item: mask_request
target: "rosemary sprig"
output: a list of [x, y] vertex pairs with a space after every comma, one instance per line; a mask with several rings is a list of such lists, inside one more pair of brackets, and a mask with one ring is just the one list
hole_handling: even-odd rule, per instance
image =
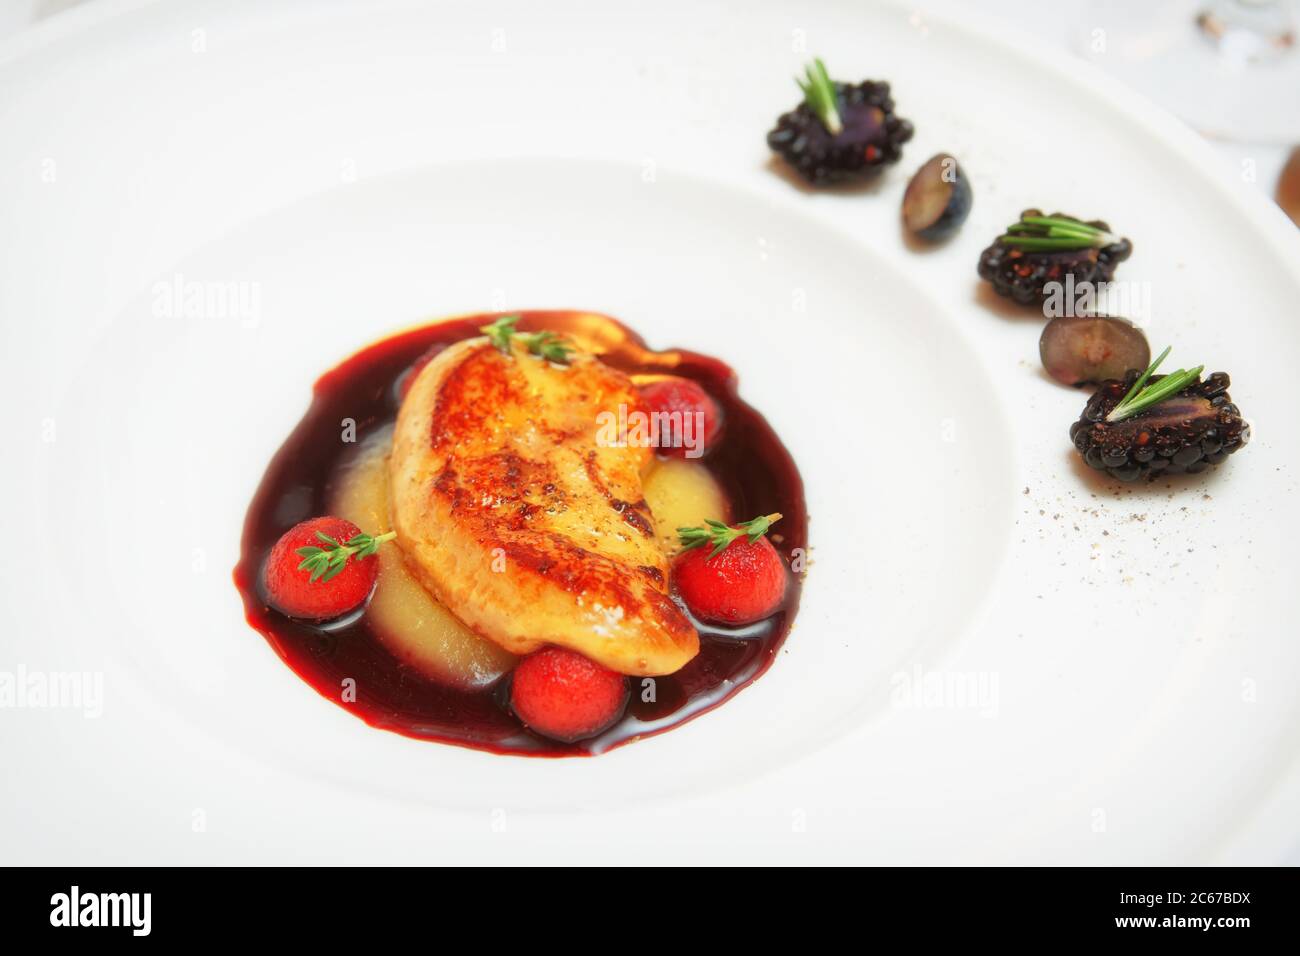
[[1022, 215], [1019, 221], [1011, 225], [998, 240], [1004, 244], [1029, 251], [1065, 251], [1092, 248], [1102, 248], [1120, 241], [1119, 237], [1073, 218], [1060, 216]]
[[756, 543], [782, 516], [778, 513], [760, 516], [732, 527], [722, 522], [706, 518], [705, 527], [682, 527], [677, 529], [683, 552], [711, 544], [714, 546], [706, 561], [716, 556], [739, 538], [747, 537], [750, 543]]
[[818, 57], [805, 67], [805, 79], [794, 79], [804, 93], [805, 101], [809, 107], [833, 136], [842, 132], [843, 126], [839, 112], [835, 88], [822, 61]]
[[498, 318], [489, 325], [480, 327], [480, 331], [487, 335], [492, 345], [505, 354], [510, 355], [510, 341], [516, 333], [516, 325], [520, 318], [520, 315], [505, 315]]
[[306, 546], [296, 549], [296, 553], [304, 558], [297, 569], [311, 571], [309, 582], [327, 582], [342, 571], [349, 558], [361, 559], [374, 554], [382, 543], [395, 538], [396, 532], [392, 531], [376, 536], [361, 533], [343, 543], [317, 530], [316, 537], [325, 543], [328, 547]]
[[1164, 376], [1154, 383], [1147, 385], [1148, 380], [1172, 350], [1167, 346], [1134, 383], [1124, 397], [1106, 416], [1106, 422], [1117, 422], [1134, 415], [1172, 396], [1193, 382], [1198, 381], [1204, 365], [1188, 370], [1182, 369]]
[[574, 349], [562, 336], [550, 331], [540, 331], [535, 333], [528, 333], [520, 334], [520, 341], [526, 346], [530, 353], [557, 364], [567, 364]]
[[531, 333], [519, 332], [516, 328], [520, 315], [501, 316], [489, 325], [481, 327], [480, 331], [487, 335], [492, 345], [507, 356], [511, 355], [511, 343], [515, 338], [532, 354], [557, 364], [567, 364], [574, 349], [561, 335], [550, 331], [542, 331]]

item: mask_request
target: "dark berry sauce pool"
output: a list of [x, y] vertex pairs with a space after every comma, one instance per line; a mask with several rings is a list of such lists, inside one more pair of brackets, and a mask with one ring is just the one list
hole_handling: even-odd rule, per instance
[[[365, 613], [322, 626], [288, 618], [268, 606], [261, 585], [261, 565], [278, 538], [295, 523], [329, 512], [333, 475], [352, 446], [339, 441], [341, 420], [355, 419], [357, 440], [396, 421], [403, 377], [433, 350], [474, 336], [497, 315], [482, 315], [442, 322], [392, 336], [360, 352], [317, 380], [308, 412], [271, 461], [247, 513], [234, 580], [243, 599], [247, 620], [299, 676], [324, 696], [374, 726], [416, 738], [460, 745], [497, 753], [554, 756], [594, 754], [675, 727], [719, 705], [767, 671], [788, 634], [799, 603], [801, 575], [792, 574], [783, 608], [765, 621], [736, 631], [695, 622], [701, 638], [700, 654], [676, 674], [654, 678], [654, 701], [644, 701], [639, 677], [631, 679], [632, 694], [624, 717], [599, 737], [568, 745], [533, 734], [509, 711], [509, 674], [487, 689], [469, 690], [434, 682], [393, 656], [368, 626]], [[611, 365], [633, 376], [671, 374], [696, 380], [723, 407], [725, 427], [721, 441], [700, 460], [719, 478], [737, 520], [778, 511], [785, 516], [770, 537], [784, 556], [806, 547], [807, 517], [801, 480], [791, 457], [765, 420], [738, 397], [736, 374], [722, 361], [687, 351], [650, 352], [639, 337], [612, 319], [587, 312], [523, 312], [520, 329], [548, 329], [572, 335]], [[341, 689], [345, 678], [355, 680], [355, 701], [345, 703]]]

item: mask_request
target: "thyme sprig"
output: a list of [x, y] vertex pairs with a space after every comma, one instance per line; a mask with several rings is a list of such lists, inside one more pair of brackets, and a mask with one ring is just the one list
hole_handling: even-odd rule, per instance
[[517, 315], [501, 316], [489, 325], [481, 327], [480, 331], [487, 335], [492, 345], [507, 356], [512, 355], [512, 341], [517, 340], [532, 354], [557, 364], [567, 364], [574, 350], [573, 346], [562, 336], [554, 332], [545, 330], [531, 333], [519, 332], [516, 327], [521, 317]]
[[767, 515], [760, 516], [733, 527], [716, 520], [706, 519], [704, 527], [682, 527], [677, 529], [683, 552], [712, 544], [714, 550], [707, 556], [706, 561], [715, 557], [735, 541], [742, 537], [747, 537], [750, 543], [755, 543], [769, 530], [771, 526], [783, 517], [779, 512]]
[[1164, 376], [1154, 383], [1147, 385], [1148, 380], [1172, 350], [1167, 346], [1137, 379], [1123, 398], [1106, 416], [1106, 422], [1117, 422], [1134, 415], [1174, 395], [1191, 383], [1198, 381], [1204, 365], [1188, 370], [1182, 369]]
[[1063, 216], [1022, 215], [1019, 221], [1011, 225], [999, 239], [1001, 243], [1029, 251], [1067, 251], [1091, 248], [1101, 248], [1119, 242], [1120, 238], [1111, 233], [1075, 219]]
[[805, 67], [805, 78], [794, 78], [804, 94], [805, 102], [832, 135], [837, 135], [843, 131], [843, 125], [839, 112], [835, 87], [829, 76], [821, 59], [817, 58]]
[[304, 558], [297, 570], [310, 570], [310, 582], [327, 582], [343, 570], [349, 558], [361, 559], [375, 554], [381, 544], [396, 537], [396, 531], [390, 531], [375, 537], [361, 532], [344, 543], [318, 530], [315, 535], [328, 547], [306, 546], [296, 549], [296, 553]]

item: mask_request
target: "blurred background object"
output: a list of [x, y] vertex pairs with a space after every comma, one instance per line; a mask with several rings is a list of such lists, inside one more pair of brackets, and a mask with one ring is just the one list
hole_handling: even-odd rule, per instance
[[1300, 140], [1300, 53], [1297, 49], [1294, 0], [1149, 0], [1145, 2], [1092, 0], [1081, 7], [1072, 39], [1073, 50], [1179, 116], [1205, 136], [1228, 141], [1288, 146]]
[[1292, 150], [1288, 161], [1279, 177], [1276, 196], [1277, 202], [1296, 224], [1300, 226], [1300, 146]]
[[1196, 22], [1201, 31], [1218, 49], [1221, 56], [1242, 63], [1268, 63], [1283, 55], [1295, 46], [1295, 26], [1293, 14], [1285, 0], [1216, 0], [1199, 13]]

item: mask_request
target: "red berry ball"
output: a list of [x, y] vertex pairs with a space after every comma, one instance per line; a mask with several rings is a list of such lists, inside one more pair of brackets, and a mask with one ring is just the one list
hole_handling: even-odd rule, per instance
[[722, 411], [716, 401], [696, 382], [681, 377], [670, 377], [648, 383], [641, 388], [641, 394], [651, 413], [666, 413], [674, 416], [666, 433], [661, 430], [658, 443], [660, 453], [667, 456], [686, 457], [699, 457], [716, 443], [722, 427]]
[[673, 575], [676, 588], [691, 612], [700, 620], [735, 626], [748, 624], [768, 617], [778, 609], [784, 597], [787, 584], [786, 568], [781, 558], [765, 536], [752, 543], [744, 538], [737, 539], [715, 557], [710, 557], [713, 547], [705, 546], [684, 552], [674, 561]]
[[601, 666], [575, 651], [558, 647], [547, 647], [523, 659], [514, 669], [510, 699], [515, 713], [531, 730], [566, 744], [592, 737], [610, 727], [622, 714], [629, 696], [628, 684], [624, 676]]
[[329, 548], [317, 535], [318, 531], [343, 544], [361, 531], [357, 526], [341, 518], [327, 516], [310, 519], [292, 527], [275, 544], [264, 567], [263, 580], [270, 605], [290, 617], [315, 621], [334, 619], [364, 603], [373, 589], [378, 573], [378, 562], [374, 556], [348, 558], [342, 569], [327, 581], [320, 577], [312, 582], [310, 569], [298, 569], [304, 557], [296, 553], [298, 548], [312, 546]]

